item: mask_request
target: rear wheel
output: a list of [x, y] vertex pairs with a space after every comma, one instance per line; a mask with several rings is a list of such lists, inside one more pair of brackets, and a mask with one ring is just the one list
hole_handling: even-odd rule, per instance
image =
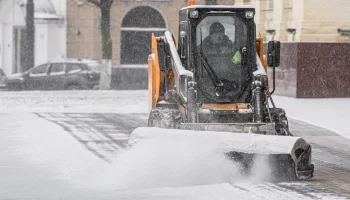
[[182, 119], [181, 113], [179, 110], [175, 109], [158, 107], [151, 110], [148, 121], [148, 126], [151, 127], [155, 127], [173, 129], [179, 129]]
[[84, 89], [84, 88], [77, 84], [71, 84], [67, 86], [67, 90], [79, 90]]
[[9, 84], [7, 85], [7, 89], [11, 91], [11, 90], [14, 91], [18, 91], [25, 90], [25, 85], [20, 83], [15, 83], [13, 84]]

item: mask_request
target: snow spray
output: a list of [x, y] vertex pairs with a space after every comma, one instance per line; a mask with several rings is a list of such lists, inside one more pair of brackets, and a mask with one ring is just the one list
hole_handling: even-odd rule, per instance
[[261, 182], [266, 178], [268, 169], [267, 161], [267, 157], [258, 157], [255, 161], [249, 177], [245, 176], [242, 172], [242, 166], [228, 159], [222, 152], [218, 151], [220, 144], [211, 138], [202, 137], [201, 138], [189, 136], [184, 138], [182, 137], [176, 138], [164, 137], [152, 138], [141, 140], [131, 148], [119, 153], [113, 162], [112, 166], [104, 172], [104, 175], [98, 179], [96, 183], [103, 189], [124, 189], [145, 188], [168, 187], [179, 187], [193, 185], [203, 185], [223, 183], [250, 182]]

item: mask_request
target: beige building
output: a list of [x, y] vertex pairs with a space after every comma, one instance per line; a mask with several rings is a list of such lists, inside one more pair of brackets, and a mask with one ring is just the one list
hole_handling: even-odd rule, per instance
[[[138, 68], [146, 67], [147, 61], [147, 57], [150, 52], [151, 34], [153, 32], [157, 35], [161, 34], [166, 30], [171, 31], [177, 39], [179, 22], [178, 21], [179, 10], [188, 4], [186, 0], [115, 0], [113, 6], [111, 14], [111, 35], [113, 43], [113, 67]], [[86, 2], [88, 0], [67, 0], [67, 20], [68, 24], [67, 45], [67, 56], [74, 58], [84, 58], [101, 59], [101, 39], [99, 27], [100, 10], [92, 4]], [[233, 5], [235, 2], [240, 4], [249, 2], [246, 0], [218, 0], [219, 4]], [[205, 4], [205, 0], [197, 0], [197, 4]]]
[[[340, 28], [350, 28], [350, 0], [251, 0], [257, 11], [256, 22], [258, 26], [257, 30], [268, 39], [274, 39], [282, 41], [308, 41], [331, 42], [349, 42], [348, 38], [340, 35], [337, 30]], [[344, 34], [347, 34], [347, 29]]]
[[[228, 5], [237, 4], [251, 4], [256, 7], [256, 12], [257, 34], [261, 34], [265, 39], [269, 40], [273, 39], [283, 41], [322, 41], [327, 42], [346, 41], [347, 37], [341, 36], [338, 32], [338, 28], [350, 28], [350, 0], [218, 0], [218, 4], [224, 4]], [[177, 39], [178, 23], [178, 10], [186, 5], [187, 0], [115, 0], [111, 14], [111, 35], [113, 43], [113, 67], [138, 68], [144, 68], [147, 63], [147, 56], [150, 51], [150, 38], [152, 32], [160, 34], [166, 30], [170, 30]], [[67, 57], [101, 59], [101, 39], [99, 26], [100, 12], [98, 8], [84, 0], [67, 0], [67, 22], [68, 26], [67, 41]], [[204, 4], [206, 0], [197, 0], [197, 4]]]

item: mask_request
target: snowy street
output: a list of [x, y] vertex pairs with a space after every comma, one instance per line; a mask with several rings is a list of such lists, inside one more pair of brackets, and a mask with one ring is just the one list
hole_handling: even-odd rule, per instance
[[[152, 146], [142, 146], [126, 151], [128, 136], [135, 128], [147, 125], [147, 91], [77, 91], [35, 92], [0, 92], [0, 131], [1, 135], [0, 166], [0, 199], [140, 199], [281, 199], [350, 199], [350, 140], [340, 135], [347, 136], [343, 126], [339, 133], [332, 125], [349, 119], [344, 110], [335, 120], [331, 113], [320, 121], [322, 128], [305, 122], [310, 120], [301, 118], [292, 106], [298, 106], [300, 110], [307, 109], [298, 100], [282, 97], [275, 97], [275, 103], [285, 109], [293, 117], [289, 119], [292, 134], [303, 138], [313, 146], [313, 162], [315, 166], [315, 178], [309, 181], [270, 183], [259, 180], [238, 180], [219, 166], [224, 162], [214, 155], [208, 155], [207, 159], [202, 159], [203, 153], [195, 151], [202, 148], [200, 144], [196, 147], [183, 146], [180, 150], [187, 151], [187, 156], [179, 155], [179, 147], [170, 148], [167, 152], [160, 152], [157, 148], [168, 144], [152, 144]], [[345, 105], [349, 99], [343, 99]], [[318, 115], [316, 107], [313, 112]], [[171, 165], [174, 169], [165, 167]], [[319, 122], [315, 119], [312, 124]]]

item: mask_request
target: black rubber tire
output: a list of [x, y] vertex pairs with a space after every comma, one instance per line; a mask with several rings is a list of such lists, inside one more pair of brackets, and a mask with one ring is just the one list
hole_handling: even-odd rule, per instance
[[151, 127], [155, 127], [171, 129], [179, 129], [182, 121], [182, 117], [181, 112], [177, 109], [166, 108], [160, 107], [158, 107], [151, 110], [148, 121], [148, 126]]
[[[289, 135], [289, 127], [288, 120], [286, 114], [284, 110], [280, 108], [271, 108], [270, 110], [273, 123], [275, 124], [275, 128], [278, 135], [281, 135], [285, 136]], [[287, 131], [284, 130], [284, 126], [286, 127]]]
[[67, 86], [66, 89], [69, 90], [80, 90], [84, 89], [84, 88], [77, 84], [71, 84]]

